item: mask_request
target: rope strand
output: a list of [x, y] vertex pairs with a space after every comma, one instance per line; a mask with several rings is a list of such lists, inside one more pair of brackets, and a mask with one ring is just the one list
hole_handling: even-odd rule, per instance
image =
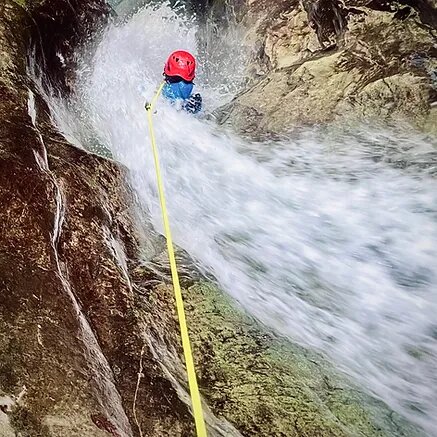
[[164, 84], [163, 82], [159, 88], [151, 103], [146, 103], [145, 107], [147, 112], [151, 144], [153, 153], [160, 202], [168, 253], [170, 262], [171, 272], [178, 316], [185, 360], [194, 418], [196, 427], [197, 437], [207, 437], [200, 395], [195, 370], [185, 313], [183, 299], [179, 279], [173, 244], [164, 191], [154, 130], [153, 125], [153, 108], [163, 88]]

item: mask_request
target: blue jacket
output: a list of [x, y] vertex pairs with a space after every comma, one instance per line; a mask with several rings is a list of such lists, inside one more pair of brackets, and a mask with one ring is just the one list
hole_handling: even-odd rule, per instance
[[182, 101], [182, 108], [188, 112], [192, 113], [196, 113], [200, 111], [202, 107], [202, 99], [200, 94], [192, 94], [192, 92], [195, 84], [182, 81], [174, 83], [170, 83], [166, 82], [163, 88], [162, 92], [163, 96], [173, 103], [177, 101]]

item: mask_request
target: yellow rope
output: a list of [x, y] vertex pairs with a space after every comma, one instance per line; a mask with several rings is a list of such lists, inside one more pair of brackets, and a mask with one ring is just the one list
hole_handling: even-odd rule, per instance
[[151, 143], [153, 152], [160, 203], [161, 207], [168, 252], [176, 301], [177, 312], [179, 320], [183, 348], [185, 359], [191, 398], [197, 434], [197, 437], [207, 437], [207, 434], [204, 420], [200, 395], [197, 382], [192, 353], [189, 337], [183, 301], [180, 285], [176, 262], [167, 210], [163, 184], [161, 174], [155, 136], [153, 126], [153, 120], [152, 115], [154, 106], [162, 90], [164, 83], [162, 83], [152, 101], [145, 106], [147, 113]]

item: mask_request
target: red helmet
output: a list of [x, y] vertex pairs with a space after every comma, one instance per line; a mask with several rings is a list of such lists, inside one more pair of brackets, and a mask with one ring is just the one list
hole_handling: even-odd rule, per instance
[[174, 51], [169, 57], [165, 65], [164, 70], [164, 74], [168, 76], [178, 76], [187, 81], [190, 82], [195, 78], [196, 61], [193, 55], [188, 52], [184, 51]]

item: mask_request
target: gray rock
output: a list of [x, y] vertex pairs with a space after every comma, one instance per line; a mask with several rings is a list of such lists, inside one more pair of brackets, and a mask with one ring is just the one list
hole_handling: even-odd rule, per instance
[[254, 55], [251, 67], [252, 80], [247, 88], [228, 105], [216, 112], [223, 123], [229, 123], [241, 132], [256, 136], [262, 133], [282, 133], [299, 125], [327, 123], [349, 119], [408, 123], [423, 131], [436, 132], [435, 91], [437, 11], [431, 3], [424, 1], [415, 3], [415, 8], [395, 2], [366, 2], [323, 0], [298, 2], [290, 1], [274, 2], [265, 0], [261, 2], [246, 2], [243, 22], [248, 28], [247, 40], [261, 48]]

